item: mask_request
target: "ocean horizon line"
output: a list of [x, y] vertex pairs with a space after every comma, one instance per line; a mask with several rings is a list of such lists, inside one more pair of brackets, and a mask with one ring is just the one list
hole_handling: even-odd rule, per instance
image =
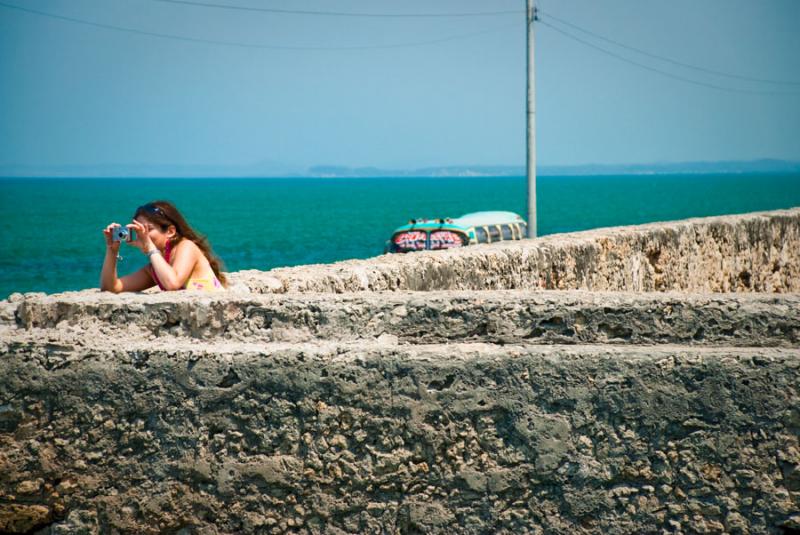
[[[411, 169], [387, 169], [369, 166], [357, 167], [330, 165], [318, 165], [303, 169], [258, 169], [257, 165], [240, 167], [203, 165], [127, 165], [106, 164], [102, 165], [41, 166], [15, 165], [0, 166], [0, 179], [40, 178], [56, 178], [71, 179], [94, 178], [104, 179], [145, 178], [162, 179], [166, 178], [187, 179], [212, 178], [216, 179], [303, 178], [417, 178], [521, 177], [528, 175], [525, 166], [503, 165], [468, 165], [434, 166]], [[635, 176], [713, 174], [738, 174], [759, 173], [782, 174], [800, 173], [800, 161], [773, 159], [760, 159], [737, 161], [700, 161], [665, 163], [553, 165], [537, 166], [537, 176], [593, 176], [626, 175]]]

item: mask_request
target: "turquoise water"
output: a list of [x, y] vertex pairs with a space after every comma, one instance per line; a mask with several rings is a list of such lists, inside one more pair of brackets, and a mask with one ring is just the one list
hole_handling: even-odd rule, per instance
[[[478, 210], [510, 210], [525, 215], [526, 187], [525, 177], [479, 177], [472, 178], [276, 179], [0, 179], [0, 300], [15, 292], [42, 291], [49, 293], [97, 286], [105, 249], [101, 228], [113, 221], [127, 223], [136, 207], [152, 199], [173, 200], [194, 227], [206, 234], [229, 270], [259, 269], [369, 257], [380, 254], [392, 229], [415, 217], [451, 217]], [[537, 191], [540, 235], [619, 225], [800, 206], [800, 175], [662, 175], [654, 176], [611, 176], [539, 177]], [[146, 262], [137, 250], [123, 246], [120, 275], [137, 269]]]

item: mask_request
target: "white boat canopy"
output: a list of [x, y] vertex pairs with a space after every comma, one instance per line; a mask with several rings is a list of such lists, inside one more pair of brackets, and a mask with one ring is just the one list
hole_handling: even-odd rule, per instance
[[452, 220], [453, 224], [467, 228], [478, 226], [506, 224], [521, 223], [525, 223], [521, 216], [512, 212], [498, 211], [485, 211], [466, 214]]

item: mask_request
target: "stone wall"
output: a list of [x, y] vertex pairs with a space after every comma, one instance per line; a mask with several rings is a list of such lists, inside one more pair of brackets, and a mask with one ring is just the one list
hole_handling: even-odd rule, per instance
[[495, 344], [601, 344], [610, 343], [719, 345], [745, 347], [795, 347], [800, 345], [800, 294], [693, 294], [561, 291], [545, 292], [523, 291], [442, 291], [335, 294], [229, 295], [198, 299], [197, 294], [116, 295], [93, 293], [28, 298], [15, 303], [14, 319], [21, 328], [15, 336], [49, 336], [55, 341], [74, 342], [76, 337], [88, 344], [119, 340], [155, 341], [159, 339], [192, 338], [197, 341], [278, 342], [348, 341], [384, 339], [397, 343], [485, 342]]
[[[797, 292], [799, 210], [599, 231], [500, 246], [234, 275], [256, 293], [197, 294], [188, 292], [114, 295], [92, 291], [55, 295], [17, 295], [0, 304], [0, 533], [72, 534], [395, 533], [539, 533], [543, 534], [754, 533], [792, 534], [800, 531], [800, 296]], [[476, 261], [475, 288], [445, 291], [365, 292], [384, 280], [401, 289], [425, 281], [445, 284], [445, 265], [464, 254], [454, 274]], [[669, 292], [535, 290], [538, 283], [524, 278], [534, 272], [568, 286], [665, 289]], [[689, 293], [674, 289], [701, 290], [703, 277], [710, 286], [741, 281], [728, 289], [750, 293]], [[661, 243], [659, 255], [635, 272], [631, 258], [647, 258], [652, 243]], [[684, 263], [683, 280], [669, 270]], [[690, 235], [713, 241], [691, 245]], [[734, 276], [746, 264], [750, 278]], [[289, 293], [263, 295], [269, 288]]]
[[383, 256], [367, 260], [272, 270], [268, 272], [245, 271], [235, 274], [234, 280], [258, 292], [338, 292], [404, 290], [578, 289], [595, 291], [800, 292], [800, 208], [790, 210], [717, 217], [553, 235], [533, 240], [475, 246], [459, 250]]
[[10, 348], [0, 368], [4, 377], [0, 418], [0, 517], [4, 530], [22, 533], [49, 525], [52, 533], [236, 533], [305, 531], [309, 533], [518, 533], [608, 533], [698, 532], [781, 533], [780, 526], [797, 528], [800, 485], [800, 408], [797, 350], [662, 347], [434, 345], [398, 347], [370, 343], [202, 347], [187, 342], [154, 348], [147, 344], [100, 348], [30, 346]]

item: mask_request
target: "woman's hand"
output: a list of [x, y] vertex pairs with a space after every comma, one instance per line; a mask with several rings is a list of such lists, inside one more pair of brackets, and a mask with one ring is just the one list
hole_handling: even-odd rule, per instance
[[126, 225], [128, 229], [134, 231], [137, 238], [130, 243], [130, 245], [134, 246], [141, 250], [142, 253], [146, 254], [150, 251], [155, 248], [155, 246], [150, 237], [148, 228], [143, 224], [135, 220], [130, 224]]
[[115, 223], [110, 223], [103, 231], [106, 243], [106, 247], [116, 254], [118, 252], [121, 242], [113, 240], [113, 232], [114, 228], [120, 226], [119, 224]]

